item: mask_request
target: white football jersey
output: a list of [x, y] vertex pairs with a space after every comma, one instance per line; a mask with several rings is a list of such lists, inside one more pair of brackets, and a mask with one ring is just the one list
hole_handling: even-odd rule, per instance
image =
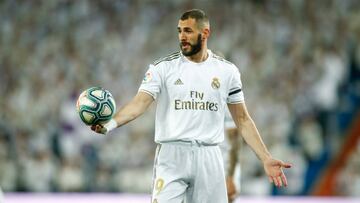
[[157, 102], [155, 126], [155, 142], [159, 143], [173, 141], [197, 141], [209, 144], [216, 144], [224, 141], [224, 119], [227, 103], [240, 103], [244, 102], [244, 96], [242, 90], [242, 85], [238, 68], [233, 64], [214, 54], [208, 49], [208, 58], [204, 61], [200, 63], [196, 63], [189, 60], [179, 52], [167, 56], [151, 64], [138, 91], [146, 92], [151, 95]]

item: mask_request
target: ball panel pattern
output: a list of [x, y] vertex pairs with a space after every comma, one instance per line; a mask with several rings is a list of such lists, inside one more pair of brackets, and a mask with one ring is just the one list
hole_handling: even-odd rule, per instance
[[104, 89], [100, 87], [91, 87], [80, 94], [76, 106], [76, 108], [82, 121], [87, 125], [92, 125], [105, 123], [111, 119], [114, 114], [116, 110], [116, 105], [112, 95], [109, 91]]

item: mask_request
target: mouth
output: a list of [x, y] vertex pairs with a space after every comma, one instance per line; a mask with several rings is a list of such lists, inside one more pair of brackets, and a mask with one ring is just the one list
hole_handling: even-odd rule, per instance
[[190, 44], [185, 42], [184, 42], [182, 43], [181, 44], [181, 48], [186, 49], [184, 48], [189, 48], [190, 46]]

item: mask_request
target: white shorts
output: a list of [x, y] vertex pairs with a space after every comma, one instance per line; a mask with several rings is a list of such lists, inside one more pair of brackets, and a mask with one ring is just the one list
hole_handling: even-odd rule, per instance
[[176, 142], [172, 142], [159, 144], [156, 151], [154, 170], [154, 180], [152, 196], [152, 203], [228, 203], [225, 181], [223, 162], [221, 152], [217, 145], [212, 145], [212, 146], [200, 144], [197, 142], [178, 141]]

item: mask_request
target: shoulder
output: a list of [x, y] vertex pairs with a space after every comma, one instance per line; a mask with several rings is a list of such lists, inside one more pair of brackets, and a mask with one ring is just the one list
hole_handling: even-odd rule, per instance
[[224, 63], [229, 65], [230, 66], [235, 66], [233, 63], [227, 60], [222, 56], [219, 54], [217, 54], [213, 52], [212, 54], [212, 58], [215, 59], [215, 60], [221, 62], [219, 63]]
[[181, 55], [180, 51], [178, 51], [167, 55], [164, 57], [162, 57], [156, 60], [151, 64], [154, 66], [156, 66], [162, 63], [162, 62], [166, 62], [173, 61], [180, 58], [181, 56]]
[[213, 52], [211, 57], [214, 59], [212, 60], [219, 64], [220, 64], [221, 68], [230, 74], [233, 74], [239, 72], [239, 70], [237, 66], [233, 63], [229, 61], [222, 56], [220, 56], [220, 55]]

